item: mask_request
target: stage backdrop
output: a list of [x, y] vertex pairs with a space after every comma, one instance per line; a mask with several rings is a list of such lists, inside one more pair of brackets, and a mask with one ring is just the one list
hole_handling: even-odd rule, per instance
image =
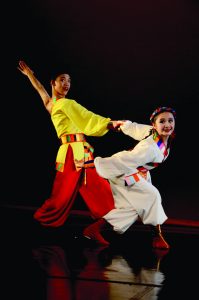
[[[2, 12], [10, 25], [2, 24], [2, 41], [2, 63], [1, 70], [2, 78], [1, 85], [2, 91], [1, 108], [1, 144], [2, 156], [1, 203], [39, 207], [49, 195], [55, 173], [54, 164], [59, 142], [49, 116], [45, 110], [38, 95], [29, 82], [17, 69], [18, 61], [24, 58], [50, 93], [49, 74], [56, 65], [61, 64], [72, 76], [72, 86], [68, 96], [96, 113], [116, 119], [128, 119], [141, 123], [148, 123], [151, 112], [158, 106], [172, 106], [177, 111], [176, 130], [176, 138], [172, 146], [170, 157], [162, 166], [151, 172], [154, 185], [160, 190], [166, 212], [170, 218], [199, 219], [198, 184], [198, 153], [197, 148], [199, 87], [198, 83], [199, 61], [199, 2], [195, 0], [131, 1], [99, 0], [93, 1], [67, 1], [31, 0], [12, 3], [12, 11], [7, 3], [3, 3]], [[110, 132], [102, 138], [88, 137], [88, 141], [95, 147], [95, 155], [108, 156], [116, 152], [134, 146], [134, 141], [120, 133]], [[84, 207], [80, 198], [75, 205]]]

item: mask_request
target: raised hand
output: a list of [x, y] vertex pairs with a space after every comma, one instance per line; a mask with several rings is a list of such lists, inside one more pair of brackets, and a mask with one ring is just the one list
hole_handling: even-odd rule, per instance
[[18, 67], [17, 67], [20, 72], [21, 70], [21, 74], [22, 73], [27, 76], [28, 76], [28, 74], [32, 73], [33, 74], [34, 73], [24, 61], [19, 61], [19, 63]]

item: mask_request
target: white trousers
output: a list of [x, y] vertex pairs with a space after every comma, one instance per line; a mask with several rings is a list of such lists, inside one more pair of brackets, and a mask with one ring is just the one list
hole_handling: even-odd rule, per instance
[[167, 218], [167, 217], [162, 206], [162, 200], [159, 192], [156, 187], [151, 184], [150, 176], [148, 181], [143, 178], [139, 175], [140, 180], [132, 185], [130, 186], [125, 186], [123, 177], [114, 179], [115, 180], [109, 180], [113, 195], [115, 203], [116, 208], [112, 210], [103, 217], [106, 221], [110, 223], [115, 231], [122, 234], [140, 217], [143, 223], [153, 225], [163, 224]]

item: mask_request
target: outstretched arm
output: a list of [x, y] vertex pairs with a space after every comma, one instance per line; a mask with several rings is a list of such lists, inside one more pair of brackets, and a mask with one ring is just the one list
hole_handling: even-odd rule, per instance
[[45, 107], [49, 113], [51, 113], [52, 103], [51, 98], [48, 93], [44, 87], [35, 76], [34, 73], [27, 64], [23, 61], [19, 61], [19, 63], [18, 70], [22, 72], [21, 73], [28, 77], [32, 85], [36, 90], [39, 94], [42, 100]]
[[134, 139], [139, 141], [148, 136], [149, 135], [151, 130], [152, 130], [152, 126], [151, 125], [139, 124], [138, 123], [127, 120], [119, 120], [115, 121], [111, 120], [108, 124], [108, 129], [111, 130], [119, 132], [123, 132], [124, 134], [128, 135]]
[[121, 124], [120, 125], [120, 130], [125, 134], [129, 136], [138, 141], [142, 140], [143, 139], [152, 133], [151, 132], [151, 131], [153, 127], [150, 125], [141, 124], [127, 120], [126, 120]]

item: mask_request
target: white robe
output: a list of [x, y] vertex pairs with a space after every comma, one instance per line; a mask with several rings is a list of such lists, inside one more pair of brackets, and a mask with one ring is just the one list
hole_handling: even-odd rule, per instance
[[[152, 185], [149, 170], [147, 173], [147, 180], [138, 174], [139, 181], [129, 186], [125, 186], [125, 176], [137, 173], [140, 166], [144, 166], [148, 163], [160, 163], [166, 158], [154, 140], [152, 135], [142, 140], [130, 151], [122, 151], [115, 154], [110, 157], [103, 158], [101, 157], [95, 157], [94, 162], [97, 172], [100, 176], [109, 180], [115, 203], [116, 208], [107, 213], [103, 218], [113, 226], [114, 230], [119, 233], [123, 233], [140, 217], [144, 224], [156, 225], [164, 223], [167, 217], [162, 206], [162, 200], [159, 192], [156, 187]], [[136, 135], [136, 139], [143, 138], [143, 132], [149, 132], [149, 127], [140, 127], [140, 135], [139, 132], [139, 126], [135, 126], [136, 123], [128, 122], [128, 126], [124, 126], [121, 128], [124, 133], [134, 138]]]

